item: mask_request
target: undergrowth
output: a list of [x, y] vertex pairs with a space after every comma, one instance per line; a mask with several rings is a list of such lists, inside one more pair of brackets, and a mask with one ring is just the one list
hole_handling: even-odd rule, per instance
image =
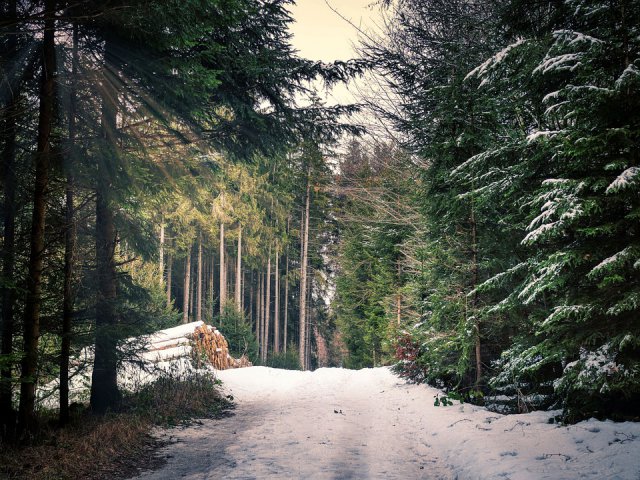
[[55, 411], [42, 412], [40, 416], [41, 427], [39, 433], [29, 444], [14, 446], [0, 443], [0, 478], [8, 480], [96, 480], [126, 478], [137, 473], [140, 467], [153, 467], [163, 462], [152, 454], [161, 444], [150, 435], [153, 426], [171, 426], [187, 423], [192, 419], [218, 417], [230, 408], [232, 399], [221, 395], [218, 388], [219, 383], [212, 375], [199, 373], [188, 376], [165, 376], [125, 397], [121, 411], [100, 417], [94, 416], [86, 409], [75, 409], [70, 424], [63, 428], [56, 427]]

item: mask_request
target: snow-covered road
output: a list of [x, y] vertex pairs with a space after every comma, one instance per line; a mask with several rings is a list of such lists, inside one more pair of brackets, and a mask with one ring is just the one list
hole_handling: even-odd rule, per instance
[[572, 479], [576, 478], [609, 479], [640, 479], [640, 424], [590, 421], [568, 427], [547, 424], [549, 413], [503, 416], [469, 405], [434, 407], [433, 398], [437, 391], [423, 385], [408, 385], [385, 368], [359, 370], [323, 369], [312, 372], [284, 371], [261, 367], [218, 372], [227, 390], [237, 400], [235, 415], [219, 420], [208, 420], [199, 425], [160, 433], [173, 441], [159, 453], [169, 458], [162, 470], [143, 474], [140, 479], [417, 479]]

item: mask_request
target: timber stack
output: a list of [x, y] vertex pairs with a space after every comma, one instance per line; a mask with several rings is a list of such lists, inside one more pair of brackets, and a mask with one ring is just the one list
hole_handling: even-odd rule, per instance
[[212, 326], [199, 321], [160, 331], [150, 336], [147, 348], [142, 357], [147, 361], [158, 364], [184, 358], [192, 358], [198, 367], [210, 365], [219, 370], [251, 366], [251, 363], [245, 355], [238, 359], [232, 357], [229, 351], [228, 343], [222, 333]]

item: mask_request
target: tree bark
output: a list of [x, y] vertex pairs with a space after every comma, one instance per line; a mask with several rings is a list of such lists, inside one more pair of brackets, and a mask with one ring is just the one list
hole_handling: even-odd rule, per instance
[[308, 365], [306, 361], [307, 341], [307, 317], [306, 313], [307, 305], [307, 300], [306, 296], [307, 290], [307, 274], [308, 252], [309, 221], [310, 203], [310, 186], [311, 178], [309, 169], [307, 173], [307, 182], [305, 208], [303, 236], [302, 249], [300, 291], [299, 331], [299, 354], [301, 366], [303, 370], [308, 370]]
[[398, 292], [396, 296], [396, 307], [397, 325], [400, 326], [401, 324], [402, 298], [400, 291], [400, 283], [402, 270], [400, 260], [398, 259], [397, 263], [398, 285]]
[[253, 309], [254, 289], [254, 277], [253, 270], [251, 270], [249, 283], [250, 282], [249, 290], [248, 294], [249, 296], [248, 302], [249, 300], [249, 320], [250, 324], [253, 324], [253, 313], [254, 307]]
[[270, 328], [271, 284], [271, 246], [269, 246], [268, 253], [268, 262], [267, 267], [266, 280], [265, 311], [264, 332], [265, 330], [263, 341], [264, 346], [263, 351], [263, 361], [266, 362], [267, 358], [269, 344]]
[[[19, 95], [15, 90], [4, 113], [5, 121], [4, 129], [6, 138], [2, 156], [3, 162], [4, 196], [4, 233], [2, 253], [3, 269], [3, 276], [5, 281], [13, 281], [15, 266], [15, 243], [16, 185], [15, 164], [17, 125], [16, 121], [19, 115]], [[7, 361], [0, 371], [0, 438], [12, 438], [15, 425], [15, 414], [12, 404], [12, 362]], [[13, 353], [14, 321], [14, 310], [16, 290], [14, 285], [5, 285], [2, 290], [2, 319], [0, 355], [6, 359]], [[12, 0], [8, 7], [8, 21], [11, 25], [17, 21], [17, 0]], [[7, 51], [11, 57], [16, 56], [17, 46], [16, 35], [11, 35], [8, 39]]]
[[168, 252], [167, 259], [167, 275], [166, 294], [167, 308], [170, 308], [172, 304], [171, 292], [172, 284], [172, 267], [173, 261], [172, 254]]
[[76, 123], [77, 85], [76, 80], [78, 72], [78, 25], [74, 22], [72, 37], [72, 84], [70, 88], [69, 101], [69, 155], [66, 167], [66, 194], [64, 276], [63, 301], [63, 314], [59, 381], [60, 385], [60, 396], [59, 423], [65, 426], [69, 421], [69, 364], [71, 345], [72, 323], [74, 306], [73, 293], [73, 276], [76, 239], [76, 228], [74, 198], [74, 178]]
[[189, 244], [185, 261], [184, 277], [183, 298], [183, 314], [182, 323], [185, 324], [189, 323], [190, 292], [191, 278], [191, 256], [192, 248], [191, 244]]
[[224, 308], [226, 301], [226, 269], [224, 241], [225, 237], [225, 230], [224, 223], [220, 223], [220, 275], [219, 296], [220, 300], [219, 302], [220, 324], [222, 324], [222, 317], [224, 312]]
[[[117, 234], [115, 226], [111, 193], [113, 187], [108, 162], [117, 162], [118, 153], [117, 130], [117, 92], [109, 68], [104, 66], [101, 90], [102, 102], [102, 136], [104, 141], [103, 156], [98, 160], [96, 199], [96, 262], [98, 286], [96, 308], [96, 327], [95, 350], [90, 402], [92, 411], [96, 414], [103, 414], [110, 410], [118, 407], [121, 398], [117, 383], [117, 319], [115, 307], [117, 296], [117, 277], [115, 257]], [[105, 63], [109, 65], [114, 57], [112, 40], [107, 32], [105, 38]]]
[[274, 322], [274, 353], [278, 354], [280, 351], [280, 323], [279, 319], [280, 297], [279, 267], [279, 248], [276, 243], [275, 260], [275, 265], [274, 263], [275, 273], [275, 286], [274, 284], [275, 289]]
[[214, 262], [215, 264], [214, 258], [214, 254], [211, 252], [209, 266], [210, 266], [209, 277], [209, 301], [208, 310], [211, 314], [212, 319], [214, 315]]
[[288, 339], [288, 308], [289, 286], [289, 256], [288, 245], [287, 247], [287, 252], [285, 258], [285, 281], [284, 304], [284, 314], [283, 337], [283, 348], [285, 355], [287, 351]]
[[239, 224], [238, 235], [237, 254], [236, 271], [235, 296], [235, 301], [236, 307], [240, 313], [242, 310], [242, 290], [241, 286], [242, 282], [242, 226]]
[[256, 301], [256, 311], [257, 315], [256, 322], [256, 338], [259, 348], [260, 352], [260, 358], [262, 358], [262, 349], [263, 315], [263, 311], [262, 307], [263, 303], [263, 291], [262, 287], [263, 279], [263, 274], [261, 270], [258, 275], [258, 283]]
[[198, 248], [198, 253], [197, 290], [197, 296], [196, 319], [198, 321], [202, 321], [202, 290], [203, 292], [202, 283], [202, 273], [203, 269], [202, 250], [202, 236], [200, 233]]
[[38, 345], [40, 333], [40, 311], [42, 299], [42, 275], [45, 240], [46, 202], [48, 193], [50, 154], [50, 141], [54, 112], [54, 78], [56, 65], [55, 56], [55, 0], [45, 0], [45, 28], [42, 47], [42, 67], [37, 144], [37, 150], [35, 160], [35, 182], [30, 240], [30, 252], [27, 282], [27, 294], [24, 315], [24, 355], [22, 363], [21, 388], [19, 411], [19, 424], [22, 432], [31, 432], [35, 426], [34, 408], [35, 404], [38, 357]]
[[164, 271], [164, 255], [165, 233], [165, 225], [163, 221], [161, 222], [160, 229], [159, 264], [159, 274], [160, 272], [159, 279], [160, 285], [164, 284], [163, 283]]

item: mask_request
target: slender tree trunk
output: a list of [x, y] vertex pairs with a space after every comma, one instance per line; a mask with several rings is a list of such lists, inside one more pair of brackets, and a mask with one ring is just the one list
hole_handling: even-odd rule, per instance
[[48, 192], [50, 155], [50, 136], [52, 128], [54, 111], [54, 78], [56, 65], [55, 56], [55, 0], [45, 0], [45, 27], [42, 50], [42, 76], [41, 80], [37, 148], [35, 163], [35, 182], [30, 240], [30, 253], [27, 282], [27, 295], [24, 314], [24, 355], [22, 363], [21, 388], [19, 411], [19, 423], [22, 431], [31, 432], [35, 426], [35, 416], [34, 411], [36, 390], [38, 355], [38, 345], [40, 333], [40, 311], [42, 299], [42, 273], [45, 242], [46, 201]]
[[182, 323], [185, 324], [189, 323], [190, 290], [191, 280], [191, 257], [192, 247], [190, 243], [189, 245], [185, 261], [184, 277], [183, 300], [183, 316]]
[[280, 293], [279, 270], [279, 248], [276, 243], [275, 260], [275, 292], [274, 321], [274, 351], [277, 355], [280, 351], [280, 317], [279, 313], [280, 303]]
[[[15, 91], [4, 113], [5, 117], [4, 128], [6, 141], [2, 156], [4, 185], [4, 233], [2, 253], [3, 269], [3, 277], [6, 282], [13, 281], [15, 265], [15, 241], [16, 189], [15, 160], [16, 150], [17, 120], [19, 116], [19, 94]], [[13, 437], [15, 426], [15, 414], [12, 403], [12, 373], [11, 362], [5, 362], [0, 370], [0, 438], [8, 438]], [[5, 358], [13, 354], [14, 320], [14, 310], [16, 290], [14, 285], [5, 285], [2, 289], [2, 319], [0, 355]], [[11, 24], [17, 23], [17, 0], [12, 0], [9, 5], [7, 21]], [[15, 57], [17, 48], [16, 36], [12, 35], [7, 39], [7, 51], [10, 57]]]
[[307, 320], [306, 333], [306, 341], [305, 360], [306, 370], [311, 368], [310, 356], [311, 352], [311, 342], [312, 320], [311, 299], [312, 283], [312, 279], [309, 279], [307, 287], [307, 297], [306, 306], [307, 310], [306, 315]]
[[203, 268], [202, 249], [202, 235], [200, 234], [198, 246], [198, 252], [197, 289], [197, 296], [196, 319], [198, 321], [202, 321], [202, 272]]
[[220, 312], [220, 324], [222, 324], [222, 317], [224, 310], [224, 306], [226, 302], [226, 273], [225, 248], [225, 228], [224, 223], [220, 223], [220, 284], [219, 288], [220, 292], [219, 294], [220, 302], [219, 300]]
[[[94, 366], [92, 377], [91, 396], [90, 400], [92, 411], [97, 414], [102, 414], [118, 406], [121, 398], [117, 383], [117, 320], [115, 307], [117, 296], [117, 278], [115, 256], [117, 233], [115, 227], [111, 194], [112, 190], [111, 171], [107, 164], [118, 161], [117, 120], [117, 93], [114, 79], [108, 66], [103, 71], [103, 81], [101, 90], [102, 100], [102, 133], [104, 144], [102, 156], [98, 161], [96, 203], [96, 260], [98, 287], [96, 307], [96, 332]], [[114, 57], [113, 44], [110, 34], [105, 32], [105, 64], [111, 64]]]
[[396, 296], [396, 309], [397, 325], [400, 326], [401, 324], [402, 296], [400, 290], [400, 285], [401, 273], [402, 273], [400, 260], [398, 259], [397, 265], [398, 283], [398, 292]]
[[160, 272], [159, 280], [161, 286], [163, 284], [164, 270], [164, 255], [165, 233], [165, 225], [163, 220], [160, 227], [160, 236], [159, 259], [159, 274]]
[[170, 252], [167, 256], [167, 277], [166, 294], [167, 308], [171, 307], [172, 303], [171, 295], [172, 281], [172, 268], [173, 260], [172, 255]]
[[249, 299], [248, 297], [249, 313], [248, 311], [250, 325], [251, 324], [253, 323], [253, 300], [254, 284], [253, 286], [254, 278], [253, 271], [252, 269], [249, 275], [249, 288], [248, 293]]
[[268, 253], [268, 261], [266, 277], [266, 288], [265, 311], [265, 332], [263, 341], [264, 345], [263, 355], [263, 359], [266, 363], [269, 346], [270, 327], [271, 293], [271, 246], [269, 246]]
[[241, 302], [240, 311], [244, 319], [246, 313], [245, 309], [246, 297], [245, 299], [246, 293], [245, 289], [246, 287], [246, 276], [244, 271], [242, 271], [241, 274], [241, 282], [240, 286], [241, 290]]
[[287, 252], [285, 258], [285, 281], [284, 304], [284, 314], [283, 337], [283, 346], [285, 355], [287, 351], [288, 339], [288, 308], [289, 286], [289, 256], [288, 245], [287, 247]]
[[235, 295], [235, 299], [236, 307], [238, 311], [242, 312], [242, 291], [241, 287], [242, 275], [242, 227], [243, 226], [239, 225], [238, 236], [237, 253], [236, 274]]
[[192, 257], [191, 266], [191, 272], [190, 297], [189, 316], [192, 321], [195, 317], [196, 310], [197, 290], [197, 257], [196, 262], [192, 261], [194, 260]]
[[258, 282], [256, 302], [256, 311], [257, 315], [256, 322], [256, 338], [260, 351], [260, 358], [262, 358], [262, 345], [263, 315], [263, 311], [262, 307], [263, 303], [262, 295], [263, 289], [262, 291], [263, 274], [261, 270], [258, 275]]
[[74, 198], [74, 178], [73, 174], [75, 161], [75, 153], [77, 86], [76, 81], [78, 70], [78, 26], [74, 22], [72, 38], [72, 84], [70, 89], [69, 108], [69, 155], [66, 167], [66, 211], [65, 242], [64, 277], [63, 302], [63, 313], [60, 370], [60, 395], [59, 424], [66, 425], [69, 421], [69, 364], [71, 344], [72, 322], [74, 305], [73, 296], [73, 275], [76, 240], [76, 228]]
[[209, 264], [210, 268], [209, 275], [209, 303], [208, 310], [211, 314], [212, 319], [214, 315], [214, 261], [215, 263], [213, 252], [210, 256], [210, 260]]
[[307, 175], [307, 182], [305, 208], [303, 236], [302, 248], [301, 273], [299, 325], [299, 354], [301, 365], [303, 370], [307, 370], [309, 367], [306, 361], [307, 341], [307, 317], [306, 313], [307, 305], [307, 300], [306, 296], [307, 288], [307, 274], [308, 252], [309, 223], [310, 203], [310, 188], [311, 178], [309, 169]]

